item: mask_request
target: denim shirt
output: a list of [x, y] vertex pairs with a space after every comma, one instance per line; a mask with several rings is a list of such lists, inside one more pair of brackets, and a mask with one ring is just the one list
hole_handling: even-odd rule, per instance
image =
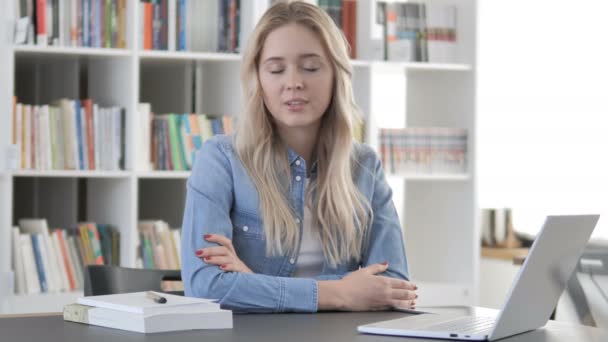
[[[369, 265], [388, 261], [390, 267], [381, 275], [408, 280], [408, 270], [403, 236], [398, 217], [392, 200], [392, 192], [386, 181], [379, 159], [371, 148], [362, 144], [355, 144], [353, 179], [359, 190], [369, 202], [373, 211], [373, 220], [363, 242], [362, 259], [358, 262], [349, 261], [332, 268], [325, 260], [321, 274], [314, 278], [293, 278], [298, 252], [282, 255], [266, 255], [266, 242], [257, 190], [234, 148], [231, 136], [220, 135], [209, 139], [197, 153], [191, 175], [188, 179], [186, 205], [183, 221], [181, 248], [182, 268], [181, 272], [186, 296], [218, 299], [223, 308], [239, 311], [254, 312], [316, 312], [318, 308], [318, 294], [317, 281], [341, 279], [350, 272]], [[217, 246], [203, 239], [204, 234], [219, 234], [231, 239], [238, 256], [254, 273], [224, 272], [216, 265], [207, 264], [195, 256], [196, 249]], [[288, 148], [288, 158], [291, 170], [290, 204], [296, 211], [294, 219], [299, 225], [301, 237], [306, 175], [306, 161]]]

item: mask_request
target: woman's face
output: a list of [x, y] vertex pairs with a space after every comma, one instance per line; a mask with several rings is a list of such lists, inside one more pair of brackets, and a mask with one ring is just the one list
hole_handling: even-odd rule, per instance
[[259, 69], [259, 76], [265, 104], [280, 129], [286, 130], [300, 129], [317, 131], [322, 117], [331, 101], [333, 82], [333, 71], [321, 42], [319, 38], [309, 29], [301, 25], [293, 23], [283, 26], [271, 32], [267, 37], [261, 53]]

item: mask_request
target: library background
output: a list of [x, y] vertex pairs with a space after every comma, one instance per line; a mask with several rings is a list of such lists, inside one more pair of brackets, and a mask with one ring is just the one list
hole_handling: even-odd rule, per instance
[[[243, 104], [239, 80], [240, 52], [259, 18], [274, 0], [9, 0], [0, 14], [0, 77], [0, 313], [57, 312], [83, 294], [83, 267], [89, 264], [111, 264], [126, 267], [176, 269], [180, 268], [180, 228], [185, 201], [185, 186], [196, 150], [212, 135], [230, 133]], [[357, 139], [374, 147], [381, 157], [405, 234], [412, 278], [418, 282], [424, 304], [480, 305], [482, 254], [481, 239], [487, 245], [518, 246], [509, 225], [509, 212], [500, 209], [480, 211], [478, 201], [478, 159], [477, 78], [478, 0], [381, 1], [377, 0], [308, 0], [325, 9], [343, 31], [351, 47], [355, 100], [365, 114], [356, 130]], [[505, 223], [491, 229], [501, 236], [487, 236], [488, 215]]]

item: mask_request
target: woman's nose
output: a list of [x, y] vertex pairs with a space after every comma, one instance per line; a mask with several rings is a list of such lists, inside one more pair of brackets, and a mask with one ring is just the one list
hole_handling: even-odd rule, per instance
[[291, 71], [288, 75], [286, 87], [289, 90], [299, 90], [303, 89], [303, 81], [300, 74], [296, 71]]

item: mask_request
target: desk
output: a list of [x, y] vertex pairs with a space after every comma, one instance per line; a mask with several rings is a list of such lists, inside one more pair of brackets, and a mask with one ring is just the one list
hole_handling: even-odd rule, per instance
[[[132, 341], [184, 342], [225, 341], [268, 342], [277, 341], [295, 342], [300, 341], [330, 341], [334, 342], [367, 341], [413, 341], [418, 339], [361, 334], [356, 331], [357, 325], [402, 317], [409, 314], [394, 312], [379, 312], [345, 313], [334, 313], [302, 314], [266, 314], [234, 315], [234, 328], [226, 330], [207, 330], [161, 333], [148, 335], [63, 321], [62, 316], [58, 315], [0, 318], [1, 341], [83, 342]], [[546, 327], [527, 333], [501, 340], [505, 342], [524, 341], [560, 342], [585, 341], [595, 342], [608, 341], [608, 331], [594, 328], [551, 321]], [[427, 338], [417, 341], [429, 341]]]

